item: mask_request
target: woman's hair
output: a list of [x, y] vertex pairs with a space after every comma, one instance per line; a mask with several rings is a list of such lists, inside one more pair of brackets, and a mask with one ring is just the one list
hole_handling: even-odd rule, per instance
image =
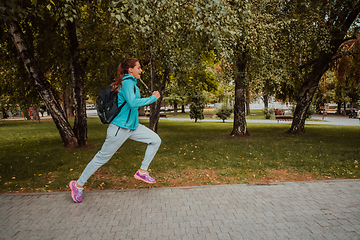
[[122, 86], [122, 80], [125, 74], [128, 74], [128, 70], [129, 68], [133, 68], [135, 67], [137, 62], [139, 62], [138, 59], [134, 58], [129, 58], [119, 65], [117, 72], [117, 76], [115, 82], [114, 82], [110, 85], [113, 87], [112, 90], [118, 92], [119, 90]]

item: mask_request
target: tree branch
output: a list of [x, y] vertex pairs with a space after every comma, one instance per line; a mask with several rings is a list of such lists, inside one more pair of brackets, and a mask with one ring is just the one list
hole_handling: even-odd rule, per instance
[[347, 56], [354, 56], [359, 54], [360, 53], [348, 52], [341, 52], [343, 53], [338, 53], [333, 56], [331, 60], [332, 61], [333, 61], [340, 58]]
[[[359, 53], [347, 52], [337, 52], [331, 59], [331, 61], [333, 61], [339, 58], [346, 56], [355, 55]], [[318, 60], [316, 59], [314, 59], [300, 66], [299, 65], [299, 69], [302, 69], [312, 65]], [[355, 33], [356, 35], [356, 31], [355, 31], [353, 36], [345, 39], [342, 42], [339, 48], [346, 42], [350, 40], [357, 39]]]

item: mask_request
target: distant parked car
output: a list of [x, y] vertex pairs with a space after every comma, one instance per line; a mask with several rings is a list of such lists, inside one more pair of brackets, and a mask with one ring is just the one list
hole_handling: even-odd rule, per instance
[[86, 104], [86, 109], [89, 110], [94, 110], [95, 109], [95, 105], [93, 104]]

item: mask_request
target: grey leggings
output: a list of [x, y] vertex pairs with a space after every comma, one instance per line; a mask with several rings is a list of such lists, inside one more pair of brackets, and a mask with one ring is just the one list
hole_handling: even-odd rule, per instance
[[107, 135], [104, 143], [101, 149], [94, 157], [86, 167], [77, 182], [81, 186], [83, 186], [92, 174], [110, 159], [126, 140], [130, 139], [148, 144], [142, 164], [140, 168], [144, 170], [148, 169], [149, 165], [157, 152], [160, 145], [161, 141], [160, 137], [154, 132], [148, 128], [141, 124], [134, 130], [127, 129], [121, 128], [113, 124], [110, 124], [107, 130]]

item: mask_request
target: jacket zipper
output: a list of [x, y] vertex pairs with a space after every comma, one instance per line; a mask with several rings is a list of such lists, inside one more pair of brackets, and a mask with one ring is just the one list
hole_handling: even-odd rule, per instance
[[118, 129], [115, 135], [115, 137], [116, 137], [120, 129], [120, 127], [118, 127]]
[[130, 109], [128, 117], [126, 123], [126, 125], [129, 121], [131, 113], [131, 109]]

